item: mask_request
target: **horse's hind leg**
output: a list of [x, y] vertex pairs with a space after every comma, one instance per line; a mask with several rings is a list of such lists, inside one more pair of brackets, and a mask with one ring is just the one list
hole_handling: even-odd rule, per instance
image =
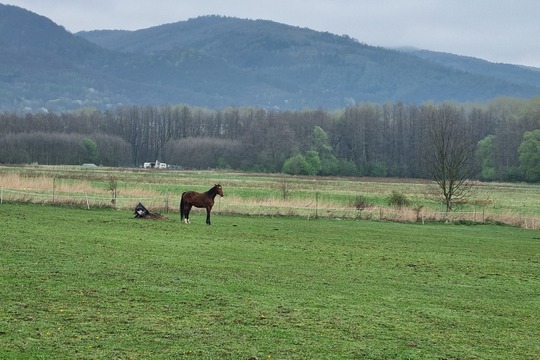
[[183, 192], [182, 195], [179, 207], [179, 211], [181, 223], [183, 221], [187, 223], [187, 214], [189, 210], [188, 209], [189, 204], [185, 201], [184, 196], [187, 193]]
[[190, 211], [192, 207], [192, 205], [190, 204], [188, 205], [186, 205], [185, 212], [184, 222], [187, 224], [191, 223], [190, 222], [189, 217]]

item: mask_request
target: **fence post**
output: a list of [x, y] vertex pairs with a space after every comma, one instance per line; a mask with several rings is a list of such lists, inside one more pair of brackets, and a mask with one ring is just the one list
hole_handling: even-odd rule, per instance
[[53, 177], [53, 187], [52, 191], [53, 189], [52, 201], [53, 205], [55, 202], [55, 191], [56, 177]]
[[316, 207], [315, 217], [317, 220], [318, 216], [318, 210], [319, 196], [319, 192], [316, 192]]

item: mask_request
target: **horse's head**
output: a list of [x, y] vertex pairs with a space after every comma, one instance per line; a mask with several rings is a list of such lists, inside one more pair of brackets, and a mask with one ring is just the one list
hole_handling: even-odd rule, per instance
[[217, 194], [218, 194], [223, 197], [224, 195], [222, 188], [223, 187], [219, 184], [215, 184], [214, 188], [215, 188]]

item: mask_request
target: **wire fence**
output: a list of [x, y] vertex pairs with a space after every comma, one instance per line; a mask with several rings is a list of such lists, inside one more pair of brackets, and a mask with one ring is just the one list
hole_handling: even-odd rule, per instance
[[[254, 216], [293, 216], [311, 218], [357, 219], [385, 221], [429, 223], [427, 222], [497, 223], [537, 230], [540, 230], [540, 215], [533, 215], [508, 212], [497, 212], [488, 208], [482, 208], [472, 211], [435, 211], [424, 208], [416, 208], [370, 207], [362, 209], [357, 209], [351, 206], [336, 206], [315, 202], [309, 202], [299, 206], [297, 202], [277, 201], [270, 198], [265, 200], [248, 201], [238, 198], [228, 198], [224, 200], [217, 197], [212, 213], [249, 215]], [[166, 194], [161, 196], [145, 197], [124, 196], [107, 194], [71, 193], [6, 189], [2, 187], [0, 191], [0, 204], [9, 202], [22, 203], [47, 204], [84, 207], [88, 209], [95, 208], [110, 208], [126, 210], [131, 210], [140, 202], [152, 212], [165, 213], [171, 213], [178, 212], [179, 194]], [[193, 208], [194, 213], [204, 210]]]

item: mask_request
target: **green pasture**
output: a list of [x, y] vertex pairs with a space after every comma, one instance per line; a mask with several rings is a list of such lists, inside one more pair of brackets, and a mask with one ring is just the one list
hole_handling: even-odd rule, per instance
[[190, 226], [181, 223], [175, 214], [167, 214], [163, 220], [136, 220], [129, 211], [1, 203], [2, 234], [0, 240], [0, 359], [505, 359], [538, 359], [540, 355], [540, 232], [494, 225], [407, 224], [366, 221], [213, 215], [212, 226], [205, 225], [202, 212], [193, 213]]
[[[169, 197], [175, 203], [185, 190], [207, 191], [215, 183], [221, 183], [227, 196], [253, 201], [266, 201], [284, 198], [291, 203], [308, 200], [321, 206], [327, 205], [353, 209], [355, 202], [361, 196], [369, 206], [377, 208], [392, 207], [388, 203], [389, 196], [394, 191], [404, 195], [410, 202], [409, 208], [422, 208], [433, 211], [444, 211], [445, 207], [440, 200], [440, 192], [434, 184], [426, 180], [410, 179], [327, 177], [301, 177], [278, 174], [258, 174], [222, 171], [158, 171], [135, 169], [103, 168], [86, 168], [78, 166], [0, 166], [0, 174], [17, 173], [24, 177], [31, 178], [47, 177], [54, 178], [57, 185], [64, 183], [73, 184], [87, 183], [100, 190], [103, 196], [109, 195], [110, 181], [114, 180], [117, 185], [119, 197], [125, 197], [128, 191], [151, 191]], [[464, 204], [456, 207], [456, 211], [470, 211], [523, 216], [540, 216], [540, 184], [510, 183], [477, 183], [472, 189]], [[49, 194], [54, 191], [51, 187]]]

